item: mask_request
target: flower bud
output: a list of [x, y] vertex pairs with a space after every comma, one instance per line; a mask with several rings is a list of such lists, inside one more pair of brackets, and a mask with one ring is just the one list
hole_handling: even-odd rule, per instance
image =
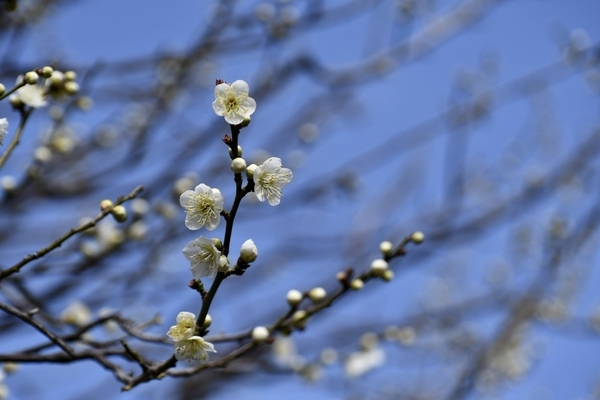
[[360, 279], [354, 279], [350, 284], [350, 288], [354, 290], [361, 290], [364, 286], [364, 282]]
[[127, 217], [127, 212], [125, 208], [121, 205], [116, 205], [118, 206], [114, 206], [111, 212], [113, 216], [113, 217], [117, 222], [122, 223], [126, 221]]
[[390, 281], [394, 278], [394, 273], [392, 270], [388, 269], [387, 268], [384, 272], [383, 270], [382, 276], [381, 274], [382, 279], [389, 282]]
[[306, 311], [304, 310], [298, 310], [293, 314], [292, 319], [292, 320], [297, 328], [301, 329], [305, 328], [306, 325], [308, 321], [308, 315]]
[[411, 240], [416, 244], [421, 244], [424, 240], [424, 234], [420, 231], [415, 231], [411, 236]]
[[230, 263], [229, 259], [225, 255], [221, 255], [219, 261], [219, 271], [221, 272], [225, 272], [229, 269]]
[[42, 76], [45, 78], [49, 78], [51, 77], [53, 72], [53, 68], [50, 66], [46, 66], [42, 68]]
[[269, 336], [269, 332], [267, 328], [262, 326], [256, 326], [252, 331], [252, 338], [255, 343], [261, 343], [265, 342], [268, 338]]
[[318, 287], [311, 289], [308, 294], [308, 296], [314, 303], [318, 303], [323, 301], [327, 295], [326, 290], [321, 287]]
[[371, 272], [376, 276], [381, 276], [384, 271], [388, 268], [388, 264], [385, 260], [381, 259], [375, 259], [371, 264]]
[[211, 325], [212, 321], [212, 317], [208, 314], [207, 314], [204, 321], [203, 326], [203, 328], [207, 328]]
[[78, 93], [79, 91], [79, 85], [75, 82], [71, 81], [67, 81], [64, 85], [64, 92], [70, 95], [74, 95]]
[[252, 239], [249, 239], [243, 243], [240, 250], [240, 257], [243, 261], [247, 263], [251, 263], [255, 261], [258, 255], [258, 251], [257, 248]]
[[304, 310], [298, 310], [293, 314], [292, 319], [295, 323], [301, 322], [307, 318], [307, 312]]
[[293, 289], [287, 293], [287, 301], [289, 305], [293, 307], [298, 306], [301, 302], [303, 298], [303, 296], [301, 292], [297, 290]]
[[0, 96], [2, 96], [5, 92], [5, 87], [4, 85], [0, 83]]
[[250, 165], [246, 167], [246, 174], [248, 178], [249, 179], [253, 179], [253, 175], [255, 170], [257, 167], [257, 165], [255, 164], [250, 164]]
[[53, 72], [49, 80], [52, 87], [54, 88], [58, 88], [63, 83], [64, 79], [64, 75], [62, 72], [58, 71], [53, 71]]
[[103, 211], [104, 211], [112, 207], [113, 206], [113, 202], [109, 199], [105, 199], [100, 202], [100, 210]]
[[[237, 147], [238, 151], [237, 153], [237, 157], [242, 157], [243, 151], [242, 152], [242, 148], [239, 144]], [[233, 152], [231, 148], [229, 148], [229, 154], [232, 159], [234, 158], [233, 156]]]
[[65, 81], [75, 81], [77, 77], [77, 76], [76, 72], [72, 71], [67, 71], [64, 73], [64, 77]]
[[238, 158], [233, 159], [231, 164], [231, 168], [234, 173], [241, 173], [245, 171], [246, 169], [246, 162], [243, 158], [239, 157], [236, 157]]
[[383, 254], [385, 255], [391, 252], [393, 248], [393, 244], [390, 242], [388, 241], [384, 241], [380, 243], [379, 248], [382, 253]]
[[39, 77], [37, 73], [33, 71], [30, 71], [25, 74], [23, 81], [28, 84], [30, 85], [34, 85], [37, 84]]

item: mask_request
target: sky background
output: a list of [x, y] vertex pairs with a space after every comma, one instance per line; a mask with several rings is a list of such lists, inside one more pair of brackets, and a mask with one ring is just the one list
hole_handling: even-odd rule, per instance
[[[269, 322], [286, 309], [285, 295], [289, 289], [336, 288], [335, 273], [349, 266], [364, 270], [377, 255], [380, 240], [396, 241], [416, 230], [437, 231], [436, 215], [447, 208], [454, 164], [464, 160], [470, 177], [491, 176], [495, 190], [464, 198], [458, 207], [465, 219], [521, 187], [521, 183], [556, 169], [598, 126], [598, 89], [581, 66], [569, 66], [562, 51], [571, 34], [586, 35], [593, 46], [600, 40], [600, 2], [588, 0], [490, 1], [484, 18], [429, 51], [398, 63], [360, 85], [348, 86], [301, 74], [283, 82], [270, 82], [276, 89], [258, 107], [240, 141], [249, 160], [267, 150], [295, 172], [279, 207], [244, 202], [234, 231], [233, 250], [250, 237], [259, 246], [260, 258], [245, 277], [225, 281], [210, 311], [214, 321], [211, 333], [238, 331]], [[395, 1], [374, 2], [361, 17], [311, 30], [298, 29], [288, 38], [245, 50], [235, 46], [255, 31], [238, 26], [226, 27], [233, 47], [199, 62], [197, 77], [190, 73], [190, 90], [181, 92], [145, 147], [146, 157], [99, 177], [93, 191], [74, 200], [45, 202], [25, 219], [1, 251], [8, 264], [67, 230], [82, 216], [95, 214], [99, 198], [120, 196], [140, 184], [151, 187], [147, 199], [166, 197], [170, 188], [153, 179], [168, 165], [180, 174], [196, 171], [199, 181], [221, 189], [228, 205], [233, 197], [233, 185], [226, 172], [229, 160], [219, 139], [229, 128], [211, 109], [213, 79], [246, 80], [252, 92], [269, 78], [269, 71], [300, 55], [308, 55], [329, 71], [343, 70], [402, 42], [461, 2], [429, 1], [429, 9], [412, 21], [401, 22]], [[317, 358], [322, 349], [336, 344], [342, 357], [356, 350], [359, 336], [367, 329], [381, 333], [388, 324], [400, 324], [418, 310], [486, 292], [485, 275], [499, 262], [511, 263], [514, 293], [522, 293], [546, 255], [542, 244], [525, 261], [512, 262], [518, 226], [542, 230], [556, 214], [563, 214], [573, 228], [582, 216], [581, 211], [598, 197], [598, 186], [582, 186], [564, 195], [554, 194], [477, 235], [453, 237], [435, 245], [408, 246], [409, 256], [395, 261], [396, 279], [390, 283], [372, 282], [361, 293], [351, 293], [312, 321], [306, 331], [293, 335], [297, 348], [309, 360]], [[105, 0], [66, 3], [32, 26], [18, 48], [8, 46], [9, 35], [0, 36], [0, 51], [12, 67], [54, 62], [76, 69], [97, 70], [102, 77], [86, 91], [96, 104], [90, 111], [73, 116], [78, 136], [91, 136], [97, 127], [132, 110], [118, 101], [119, 89], [146, 88], [154, 78], [146, 69], [120, 82], [110, 64], [140, 60], [161, 52], [185, 54], [215, 15], [214, 2]], [[400, 398], [398, 387], [443, 391], [455, 360], [452, 355], [427, 352], [439, 339], [429, 331], [412, 350], [385, 345], [385, 365], [355, 379], [346, 378], [340, 363], [323, 370], [321, 379], [311, 383], [294, 374], [256, 372], [224, 381], [209, 399], [301, 399]], [[572, 326], [538, 323], [529, 331], [527, 343], [534, 353], [526, 376], [486, 393], [477, 391], [467, 398], [546, 399], [588, 399], [600, 372], [600, 337]], [[183, 210], [177, 209], [180, 225], [156, 259], [156, 269], [144, 276], [152, 287], [128, 292], [125, 284], [99, 280], [83, 285], [52, 307], [57, 314], [75, 297], [83, 299], [103, 291], [107, 302], [90, 306], [95, 312], [104, 307], [122, 309], [125, 314], [143, 319], [160, 312], [165, 322], [152, 332], [166, 332], [180, 310], [198, 311], [197, 294], [185, 287], [191, 277], [179, 249], [200, 234], [183, 229]], [[81, 362], [70, 365], [25, 365], [7, 380], [12, 399], [44, 398], [51, 399], [168, 399], [185, 381], [171, 378], [142, 385], [127, 393], [119, 393], [120, 383], [95, 363]], [[600, 301], [597, 240], [581, 255], [567, 261], [587, 265], [571, 312], [583, 320]], [[452, 121], [440, 117], [453, 104], [495, 87], [493, 111], [463, 129], [451, 129]], [[47, 124], [47, 116], [40, 111], [27, 127], [31, 130], [0, 175], [21, 175]], [[502, 313], [477, 313], [466, 326], [486, 338], [502, 322]], [[4, 337], [0, 352], [38, 343], [41, 339], [24, 326]], [[142, 259], [133, 250], [113, 261], [124, 273], [135, 270]], [[347, 191], [318, 186], [346, 173], [355, 189]], [[284, 1], [268, 3], [300, 15], [308, 9], [306, 1]], [[319, 133], [313, 142], [300, 139], [305, 123], [314, 123]], [[239, 1], [235, 13], [254, 15], [258, 2]], [[32, 278], [32, 291], [41, 290], [54, 277]], [[510, 87], [520, 79], [548, 70], [545, 78]], [[468, 90], [460, 90], [460, 77], [470, 77], [477, 83]], [[325, 100], [324, 112], [300, 113]], [[201, 137], [184, 154], [184, 138]], [[0, 116], [11, 115], [7, 102], [0, 103]], [[25, 240], [31, 229], [41, 229], [33, 242]], [[213, 142], [199, 133], [214, 130]], [[341, 1], [323, 1], [327, 7], [346, 3]], [[165, 348], [157, 359], [169, 356]], [[122, 157], [118, 150], [109, 159]], [[224, 223], [215, 233], [222, 236]]]

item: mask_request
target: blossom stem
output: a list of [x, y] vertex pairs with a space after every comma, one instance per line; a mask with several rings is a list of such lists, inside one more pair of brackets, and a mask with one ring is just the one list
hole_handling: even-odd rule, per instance
[[0, 169], [4, 165], [10, 155], [16, 146], [19, 144], [22, 133], [26, 123], [30, 115], [34, 108], [30, 108], [25, 112], [22, 108], [20, 111], [21, 116], [21, 120], [19, 125], [11, 141], [7, 147], [6, 151], [0, 157]]
[[[241, 201], [246, 193], [242, 187], [243, 180], [241, 173], [234, 173], [234, 179], [236, 186], [236, 195], [234, 201], [226, 219], [226, 227], [222, 251], [223, 255], [228, 256], [235, 217]], [[226, 278], [227, 274], [223, 272], [218, 272], [209, 291], [203, 299], [203, 303], [196, 324], [196, 330], [200, 336], [204, 336], [204, 322], [213, 299], [222, 281]], [[240, 130], [236, 125], [230, 125], [232, 137], [231, 147], [234, 157], [237, 157], [238, 141], [238, 137]]]

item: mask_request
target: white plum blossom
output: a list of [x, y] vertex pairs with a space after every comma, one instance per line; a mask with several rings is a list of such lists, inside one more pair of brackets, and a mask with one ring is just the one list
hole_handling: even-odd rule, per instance
[[[18, 99], [23, 103], [33, 108], [37, 108], [46, 106], [47, 102], [45, 98], [45, 88], [41, 85], [32, 85], [26, 84], [26, 85], [17, 90], [15, 94]], [[17, 85], [22, 83], [24, 77], [20, 76], [16, 80]]]
[[176, 325], [172, 326], [167, 333], [167, 335], [176, 342], [180, 341], [185, 340], [193, 336], [195, 332], [195, 314], [188, 312], [179, 312], [176, 318]]
[[276, 157], [270, 157], [263, 164], [255, 168], [253, 176], [255, 184], [255, 193], [260, 202], [267, 200], [271, 206], [279, 205], [283, 186], [290, 182], [293, 177], [292, 171], [287, 168], [282, 168], [281, 159]]
[[219, 269], [220, 265], [221, 252], [216, 247], [213, 240], [201, 236], [198, 238], [191, 241], [184, 247], [183, 252], [184, 256], [190, 261], [190, 269], [195, 279], [199, 279], [203, 277], [213, 278]]
[[188, 229], [195, 230], [202, 228], [204, 225], [210, 231], [214, 230], [219, 225], [220, 219], [220, 214], [223, 209], [224, 199], [219, 189], [211, 188], [204, 184], [200, 184], [193, 190], [188, 190], [182, 193], [180, 197], [180, 205], [186, 209], [186, 215], [185, 224]]
[[167, 333], [167, 336], [174, 340], [174, 353], [177, 360], [194, 360], [204, 362], [209, 358], [207, 352], [217, 352], [214, 348], [213, 344], [205, 341], [202, 337], [194, 335], [195, 331], [195, 315], [190, 312], [180, 312], [176, 319], [176, 325], [172, 326]]
[[252, 263], [257, 259], [258, 253], [257, 248], [252, 239], [247, 239], [242, 245], [240, 251], [240, 257], [244, 262], [248, 263]]
[[3, 141], [8, 131], [8, 122], [6, 118], [1, 118], [0, 121], [0, 145], [3, 145]]
[[256, 108], [256, 103], [254, 99], [248, 96], [249, 88], [247, 83], [242, 80], [237, 80], [230, 85], [226, 83], [221, 83], [215, 87], [215, 100], [212, 104], [216, 114], [225, 118], [226, 122], [232, 125], [237, 125], [241, 123], [252, 114], [253, 114]]

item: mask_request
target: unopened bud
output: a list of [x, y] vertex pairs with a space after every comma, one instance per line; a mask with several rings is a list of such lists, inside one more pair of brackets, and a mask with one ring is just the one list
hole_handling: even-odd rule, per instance
[[64, 90], [67, 94], [72, 95], [74, 95], [78, 93], [79, 91], [79, 85], [75, 82], [71, 81], [67, 81], [64, 85]]
[[393, 248], [393, 244], [391, 242], [387, 241], [383, 241], [382, 243], [381, 241], [379, 248], [382, 253], [383, 254], [385, 255], [391, 252]]
[[230, 262], [227, 256], [223, 255], [221, 255], [219, 261], [219, 271], [221, 272], [225, 272], [229, 269], [230, 263]]
[[208, 314], [207, 314], [204, 321], [203, 326], [203, 328], [207, 328], [211, 325], [212, 321], [212, 317]]
[[236, 157], [238, 158], [233, 159], [231, 164], [231, 168], [234, 173], [241, 173], [245, 171], [246, 169], [246, 162], [243, 158], [239, 157]]
[[327, 294], [325, 290], [321, 287], [318, 287], [311, 289], [308, 294], [308, 296], [314, 303], [318, 303], [322, 301], [326, 298]]
[[257, 248], [252, 239], [249, 239], [243, 243], [240, 250], [240, 257], [244, 262], [248, 263], [252, 263], [257, 259], [258, 253]]
[[[237, 157], [242, 157], [243, 151], [242, 152], [242, 148], [239, 144], [237, 147], [238, 151], [237, 153]], [[233, 152], [231, 148], [229, 148], [229, 154], [232, 159], [236, 157], [233, 157]]]
[[286, 297], [287, 301], [290, 306], [294, 307], [300, 304], [303, 298], [303, 296], [301, 292], [297, 290], [293, 289], [288, 292]]
[[30, 71], [25, 74], [23, 81], [28, 84], [30, 85], [34, 85], [37, 84], [39, 77], [37, 73], [33, 71]]
[[42, 68], [42, 76], [45, 78], [49, 78], [51, 77], [53, 72], [53, 68], [50, 66], [46, 66]]
[[64, 73], [64, 77], [65, 81], [75, 81], [77, 77], [77, 76], [76, 72], [72, 71], [67, 71]]
[[371, 269], [372, 273], [376, 276], [381, 276], [384, 271], [388, 269], [388, 264], [385, 260], [381, 259], [375, 259], [371, 264]]
[[382, 276], [381, 274], [382, 279], [389, 282], [390, 281], [394, 278], [394, 273], [392, 270], [388, 269], [387, 268], [384, 272], [383, 270]]
[[257, 167], [257, 165], [255, 164], [250, 164], [250, 165], [246, 167], [246, 174], [248, 178], [249, 179], [253, 179], [253, 175], [255, 170]]
[[350, 288], [354, 290], [361, 290], [364, 286], [364, 282], [360, 279], [354, 279], [350, 284]]
[[252, 331], [252, 338], [255, 343], [261, 343], [265, 342], [268, 338], [269, 336], [269, 332], [267, 328], [262, 326], [256, 326]]
[[118, 206], [114, 206], [111, 212], [114, 218], [117, 222], [122, 223], [126, 221], [127, 217], [127, 212], [125, 208], [121, 205], [116, 205]]
[[411, 236], [411, 240], [416, 244], [421, 244], [424, 240], [424, 234], [420, 231], [415, 231]]
[[103, 211], [104, 211], [112, 207], [113, 206], [113, 202], [109, 199], [105, 199], [100, 202], [100, 210]]

